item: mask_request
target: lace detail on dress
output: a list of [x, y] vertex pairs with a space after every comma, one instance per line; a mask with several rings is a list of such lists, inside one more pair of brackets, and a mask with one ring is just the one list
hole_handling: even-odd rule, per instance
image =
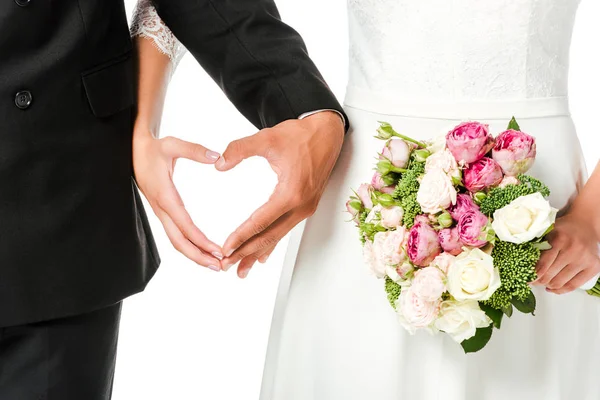
[[156, 10], [149, 0], [138, 0], [133, 16], [132, 25], [130, 29], [132, 37], [140, 36], [151, 39], [159, 51], [168, 56], [173, 61], [173, 72], [186, 51], [185, 48], [161, 19]]
[[374, 92], [389, 93], [407, 100], [463, 101], [468, 100], [508, 100], [567, 96], [567, 88], [569, 48], [576, 10], [580, 0], [513, 0], [493, 1], [471, 0], [450, 1], [446, 0], [348, 0], [350, 31], [350, 86]]

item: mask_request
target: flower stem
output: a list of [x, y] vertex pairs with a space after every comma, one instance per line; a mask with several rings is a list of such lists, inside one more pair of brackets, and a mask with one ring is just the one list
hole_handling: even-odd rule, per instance
[[600, 299], [600, 280], [595, 284], [596, 285], [586, 292], [588, 293], [588, 294], [592, 296], [599, 297]]
[[425, 143], [418, 141], [407, 136], [399, 133], [395, 131], [393, 131], [393, 135], [402, 139], [408, 142], [414, 143], [415, 144], [420, 148], [426, 148], [427, 146]]

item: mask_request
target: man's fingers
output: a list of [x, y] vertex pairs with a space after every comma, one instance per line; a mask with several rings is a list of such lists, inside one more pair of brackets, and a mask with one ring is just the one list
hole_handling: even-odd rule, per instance
[[295, 206], [280, 193], [284, 193], [284, 189], [276, 188], [269, 201], [259, 208], [226, 239], [223, 249], [225, 255], [230, 256], [234, 251], [251, 238], [259, 234], [268, 228], [282, 216], [291, 210]]
[[186, 141], [173, 137], [167, 137], [163, 139], [164, 143], [164, 149], [166, 154], [174, 158], [183, 158], [205, 164], [214, 164], [220, 158], [220, 154], [208, 149], [202, 145]]
[[305, 218], [298, 212], [290, 212], [283, 216], [267, 229], [260, 234], [254, 237], [245, 243], [229, 257], [223, 260], [222, 265], [226, 271], [232, 265], [249, 256], [256, 256], [257, 253], [261, 254], [265, 250], [275, 246], [291, 229]]
[[250, 270], [254, 265], [258, 259], [254, 256], [248, 256], [241, 261], [238, 267], [237, 273], [239, 278], [243, 279], [246, 278]]
[[207, 267], [215, 271], [220, 271], [219, 260], [206, 254], [201, 251], [186, 238], [171, 218], [165, 212], [159, 212], [157, 215], [161, 221], [169, 239], [176, 250], [177, 250], [189, 259], [202, 266]]
[[221, 157], [215, 165], [217, 170], [222, 171], [228, 171], [246, 159], [255, 156], [264, 156], [268, 144], [265, 133], [266, 132], [262, 131], [257, 134], [233, 141], [230, 143]]
[[189, 241], [195, 245], [199, 249], [208, 254], [212, 254], [216, 257], [222, 258], [222, 252], [221, 248], [206, 237], [194, 223], [191, 217], [185, 208], [184, 204], [175, 187], [173, 185], [163, 199], [160, 199], [158, 205], [163, 212], [167, 214], [172, 221]]
[[272, 246], [264, 252], [258, 257], [258, 261], [262, 264], [266, 263], [268, 259], [274, 250], [276, 246]]

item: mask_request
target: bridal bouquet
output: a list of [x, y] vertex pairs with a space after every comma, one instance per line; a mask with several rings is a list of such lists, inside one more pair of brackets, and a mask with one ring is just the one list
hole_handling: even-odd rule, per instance
[[544, 238], [553, 228], [557, 212], [546, 199], [550, 189], [542, 182], [525, 174], [534, 162], [536, 154], [535, 138], [521, 131], [514, 117], [507, 129], [495, 138], [491, 136], [487, 125], [476, 122], [461, 123], [443, 137], [429, 141], [418, 141], [398, 133], [388, 123], [381, 123], [376, 137], [385, 141], [371, 184], [362, 184], [347, 203], [347, 208], [359, 230], [365, 261], [377, 278], [385, 279], [385, 291], [402, 324], [411, 334], [421, 329], [433, 332], [443, 331], [462, 346], [465, 352], [476, 352], [488, 344], [494, 328], [500, 328], [504, 314], [509, 317], [515, 311], [534, 314], [536, 301], [529, 284], [536, 279], [536, 265], [542, 250], [550, 248]]

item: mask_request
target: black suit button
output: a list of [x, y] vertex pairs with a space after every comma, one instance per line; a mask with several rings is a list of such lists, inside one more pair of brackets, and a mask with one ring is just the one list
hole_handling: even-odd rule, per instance
[[15, 103], [18, 108], [23, 110], [29, 108], [32, 102], [33, 98], [31, 92], [27, 91], [21, 91], [16, 94], [15, 99]]
[[15, 0], [15, 3], [19, 6], [24, 7], [28, 6], [31, 2], [31, 0]]

